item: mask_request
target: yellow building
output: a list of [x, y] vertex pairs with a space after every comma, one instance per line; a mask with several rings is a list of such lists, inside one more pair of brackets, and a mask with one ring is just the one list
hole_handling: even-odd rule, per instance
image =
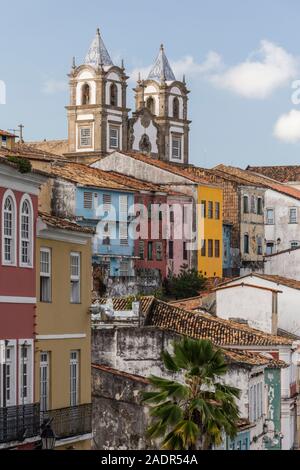
[[91, 302], [91, 230], [80, 227], [74, 223], [44, 214], [40, 212], [37, 227], [37, 251], [36, 255], [37, 275], [37, 302], [36, 325], [35, 362], [35, 398], [40, 405], [42, 419], [53, 419], [51, 426], [56, 435], [56, 449], [89, 449], [91, 444], [91, 354], [89, 309]]
[[223, 191], [221, 187], [202, 184], [198, 186], [198, 209], [197, 218], [199, 250], [198, 251], [198, 271], [206, 277], [222, 277], [223, 265]]

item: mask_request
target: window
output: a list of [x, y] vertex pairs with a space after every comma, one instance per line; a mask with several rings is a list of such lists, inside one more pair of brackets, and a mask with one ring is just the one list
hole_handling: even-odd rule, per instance
[[109, 147], [113, 149], [118, 149], [119, 147], [119, 127], [111, 126], [109, 128]]
[[82, 105], [88, 105], [90, 102], [90, 88], [88, 84], [86, 82], [82, 87]]
[[32, 220], [32, 213], [31, 206], [29, 201], [26, 197], [23, 201], [21, 205], [20, 243], [20, 262], [21, 266], [32, 266], [32, 237], [33, 233]]
[[7, 147], [7, 136], [2, 136], [2, 145], [3, 147]]
[[297, 208], [290, 208], [289, 211], [289, 223], [292, 224], [297, 224]]
[[162, 242], [156, 242], [156, 260], [158, 261], [162, 261], [163, 253], [162, 254], [163, 250], [163, 247]]
[[51, 302], [51, 253], [50, 249], [46, 248], [41, 248], [40, 253], [40, 302]]
[[2, 260], [3, 264], [7, 265], [11, 265], [15, 264], [16, 260], [16, 210], [15, 201], [12, 196], [8, 196], [4, 198], [3, 209], [2, 240]]
[[174, 210], [172, 206], [169, 206], [170, 222], [170, 223], [174, 223]]
[[109, 194], [103, 194], [103, 208], [104, 212], [110, 212], [111, 208], [111, 195]]
[[30, 363], [30, 346], [27, 346], [25, 343], [20, 346], [20, 364], [19, 368], [20, 372], [20, 382], [19, 386], [20, 390], [20, 399], [22, 403], [27, 403], [30, 398], [29, 382], [30, 380], [30, 369], [29, 371]]
[[249, 213], [249, 201], [248, 196], [244, 196], [243, 199], [243, 212], [245, 213]]
[[255, 208], [256, 210], [255, 203], [255, 198], [253, 194], [251, 197], [251, 213], [255, 213], [256, 212]]
[[257, 200], [257, 213], [258, 215], [262, 215], [263, 213], [263, 202], [261, 197], [260, 196]]
[[153, 242], [151, 241], [152, 242], [148, 242], [148, 259], [149, 261], [153, 260]]
[[49, 383], [50, 379], [49, 374], [49, 353], [47, 352], [41, 352], [40, 355], [40, 408], [43, 412], [48, 410], [49, 406]]
[[202, 218], [206, 218], [206, 202], [207, 201], [203, 200], [201, 202], [201, 214]]
[[274, 243], [272, 242], [267, 242], [266, 247], [266, 255], [270, 255], [274, 253]]
[[144, 256], [145, 244], [143, 240], [139, 240], [139, 258], [142, 260], [144, 260]]
[[202, 240], [201, 252], [201, 256], [204, 257], [206, 256], [206, 240]]
[[174, 243], [173, 241], [169, 241], [169, 259], [172, 260], [173, 260], [174, 256]]
[[110, 105], [113, 106], [118, 106], [118, 92], [117, 85], [114, 83], [112, 83], [110, 87]]
[[182, 156], [181, 155], [182, 150], [181, 147], [182, 147], [181, 142], [181, 137], [174, 137], [173, 135], [172, 140], [172, 159], [179, 160], [181, 160]]
[[127, 246], [128, 244], [128, 226], [127, 222], [120, 222], [119, 227], [119, 231], [120, 245], [123, 246]]
[[179, 119], [179, 100], [176, 96], [173, 100], [173, 116], [175, 119]]
[[208, 201], [208, 218], [211, 219], [213, 218], [213, 203], [212, 201]]
[[6, 406], [13, 406], [15, 403], [15, 370], [14, 351], [14, 347], [8, 345], [5, 349], [5, 388]]
[[153, 98], [154, 97], [148, 97], [146, 103], [146, 105], [149, 111], [153, 114], [155, 114], [155, 102]]
[[274, 225], [274, 209], [267, 209], [266, 214], [266, 224], [270, 225]]
[[70, 256], [70, 275], [71, 291], [70, 302], [73, 303], [80, 303], [80, 253], [71, 253]]
[[84, 208], [87, 209], [92, 209], [93, 205], [93, 193], [91, 192], [84, 192], [83, 199], [84, 199], [83, 204]]
[[220, 204], [221, 203], [217, 202], [215, 204], [215, 219], [218, 220], [220, 219]]
[[70, 356], [70, 406], [77, 406], [79, 402], [79, 351], [71, 351]]
[[126, 195], [121, 195], [119, 198], [119, 217], [120, 221], [119, 228], [119, 232], [120, 244], [126, 246], [128, 245], [128, 225], [127, 221], [128, 217], [128, 196]]
[[128, 260], [124, 260], [120, 262], [120, 277], [128, 277], [129, 275], [129, 264]]
[[298, 245], [300, 245], [298, 241], [292, 241], [291, 244], [291, 248], [294, 249], [298, 247], [300, 246]]
[[258, 237], [257, 240], [257, 253], [258, 255], [262, 255], [263, 254], [263, 250], [262, 237]]
[[188, 255], [187, 246], [187, 242], [183, 242], [183, 260], [188, 260]]
[[109, 222], [105, 224], [103, 228], [103, 245], [108, 246], [110, 245], [110, 226]]
[[91, 127], [82, 127], [79, 129], [80, 135], [80, 147], [86, 147], [90, 148], [91, 146]]
[[248, 234], [244, 234], [244, 252], [245, 254], [249, 254], [249, 236]]
[[209, 239], [208, 242], [208, 257], [213, 257], [213, 240]]
[[219, 240], [215, 240], [215, 257], [218, 258], [220, 257], [220, 242]]

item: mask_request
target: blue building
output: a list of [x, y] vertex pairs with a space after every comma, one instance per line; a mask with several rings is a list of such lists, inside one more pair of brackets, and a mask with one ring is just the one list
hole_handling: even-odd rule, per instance
[[225, 222], [223, 224], [223, 277], [231, 277], [233, 273], [233, 260], [231, 254], [231, 248], [232, 228], [232, 224]]
[[110, 277], [134, 277], [134, 239], [130, 236], [129, 229], [129, 225], [132, 221], [134, 217], [134, 192], [119, 191], [108, 189], [84, 187], [77, 187], [76, 194], [76, 217], [79, 223], [92, 227], [96, 230], [93, 242], [93, 264], [98, 264], [107, 270]]

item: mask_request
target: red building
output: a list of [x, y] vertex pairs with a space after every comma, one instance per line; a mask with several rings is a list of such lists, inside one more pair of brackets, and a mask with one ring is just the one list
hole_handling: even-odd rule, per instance
[[17, 165], [9, 162], [4, 158], [0, 157], [0, 282], [0, 447], [10, 447], [13, 442], [22, 441], [22, 433], [28, 437], [35, 435], [37, 430], [35, 419], [38, 415], [38, 407], [33, 404], [34, 398], [34, 347], [36, 296], [35, 253], [36, 225], [37, 218], [39, 185], [46, 180], [37, 172], [19, 173]]

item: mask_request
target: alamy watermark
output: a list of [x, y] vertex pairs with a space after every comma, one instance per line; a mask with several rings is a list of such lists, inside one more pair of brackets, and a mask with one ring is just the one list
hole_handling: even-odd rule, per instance
[[2, 80], [0, 80], [0, 105], [5, 105], [6, 103], [6, 85], [4, 81]]

